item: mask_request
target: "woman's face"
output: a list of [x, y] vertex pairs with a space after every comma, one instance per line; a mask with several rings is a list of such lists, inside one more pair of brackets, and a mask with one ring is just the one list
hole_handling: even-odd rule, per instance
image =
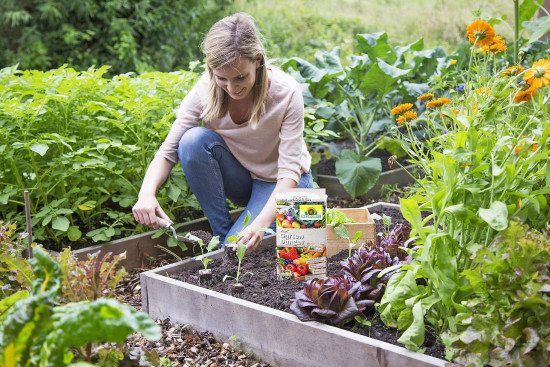
[[217, 85], [225, 91], [226, 91], [231, 99], [238, 100], [243, 100], [249, 95], [256, 81], [256, 70], [259, 66], [261, 61], [261, 55], [254, 61], [250, 61], [250, 59], [240, 57], [231, 63], [223, 67], [213, 70], [214, 77]]

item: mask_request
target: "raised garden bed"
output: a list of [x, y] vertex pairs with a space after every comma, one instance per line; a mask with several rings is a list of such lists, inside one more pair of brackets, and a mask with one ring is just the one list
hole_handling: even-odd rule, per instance
[[[381, 190], [388, 185], [397, 185], [397, 187], [403, 187], [414, 183], [414, 179], [409, 174], [410, 172], [413, 176], [418, 177], [418, 168], [414, 165], [410, 165], [403, 168], [392, 169], [381, 173], [378, 180], [372, 189], [365, 194], [360, 196], [362, 199], [373, 199], [381, 197]], [[336, 176], [320, 174], [318, 174], [316, 182], [320, 187], [325, 188], [328, 196], [334, 196], [347, 199], [351, 198]]]
[[[181, 273], [183, 269], [198, 269], [203, 265], [196, 257], [150, 271], [141, 274], [141, 285], [143, 310], [156, 319], [169, 319], [173, 322], [187, 323], [197, 330], [211, 332], [217, 339], [224, 340], [234, 336], [244, 349], [251, 351], [265, 362], [281, 366], [355, 366], [359, 365], [378, 366], [444, 366], [448, 363], [441, 359], [413, 352], [397, 346], [335, 327], [315, 322], [302, 323], [293, 315], [285, 312], [174, 279], [170, 277]], [[263, 248], [272, 248], [275, 255], [275, 236], [269, 236], [262, 243]], [[222, 249], [212, 253], [211, 258], [216, 259], [224, 258], [225, 254]], [[372, 211], [388, 204], [374, 204], [369, 206]], [[288, 302], [287, 298], [282, 297], [280, 302]]]
[[[86, 260], [88, 255], [100, 251], [100, 259], [105, 253], [110, 252], [114, 255], [120, 254], [126, 251], [126, 258], [118, 263], [118, 266], [122, 266], [128, 270], [142, 268], [149, 258], [167, 254], [161, 247], [167, 247], [167, 241], [168, 235], [166, 234], [156, 238], [151, 238], [157, 231], [150, 231], [144, 233], [77, 250], [74, 251], [75, 256], [80, 260]], [[206, 218], [201, 218], [184, 223], [177, 229], [178, 233], [193, 231], [211, 231], [209, 223]], [[192, 247], [183, 252], [180, 248], [172, 247], [168, 249], [173, 252], [181, 258], [186, 258], [194, 255]], [[233, 219], [237, 219], [242, 212], [242, 209], [235, 209], [231, 213]]]

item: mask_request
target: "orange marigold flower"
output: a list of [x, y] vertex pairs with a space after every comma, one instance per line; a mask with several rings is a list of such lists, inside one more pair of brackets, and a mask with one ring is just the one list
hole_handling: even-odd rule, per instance
[[403, 116], [405, 117], [406, 121], [416, 120], [417, 118], [417, 113], [414, 111], [406, 111]]
[[406, 104], [401, 104], [391, 110], [391, 114], [398, 114], [402, 112], [406, 111], [412, 108], [413, 106], [413, 104], [409, 103], [404, 103]]
[[537, 143], [533, 143], [533, 144], [530, 150], [531, 152], [535, 152], [537, 150], [538, 146], [538, 145]]
[[476, 20], [470, 24], [467, 28], [467, 32], [470, 43], [482, 46], [490, 45], [493, 41], [495, 37], [495, 32], [491, 25], [484, 21], [480, 20]]
[[439, 107], [447, 104], [451, 102], [451, 100], [445, 97], [444, 97], [430, 101], [427, 105], [427, 108]]
[[474, 113], [476, 112], [478, 107], [479, 107], [479, 103], [477, 102], [475, 102], [472, 106], [471, 110], [473, 114]]
[[518, 91], [514, 99], [515, 104], [516, 103], [527, 102], [531, 100], [536, 94], [536, 89], [535, 87], [531, 87], [526, 90], [522, 91], [523, 90]]
[[427, 93], [422, 95], [416, 98], [419, 100], [423, 100], [421, 101], [427, 100], [433, 97], [435, 95], [432, 93]]
[[479, 52], [486, 53], [490, 53], [494, 54], [508, 50], [505, 41], [502, 37], [503, 36], [496, 36], [491, 44], [487, 45], [484, 46], [479, 49]]
[[519, 154], [521, 150], [521, 148], [518, 144], [514, 150], [514, 153]]
[[523, 79], [527, 81], [532, 87], [539, 88], [543, 87], [550, 84], [550, 57], [548, 60], [542, 59], [535, 62], [532, 67], [525, 72]]
[[523, 204], [522, 206], [522, 201], [520, 198], [518, 205], [519, 203], [519, 208], [522, 209]]
[[400, 115], [397, 119], [396, 123], [398, 124], [396, 125], [403, 125], [405, 122], [405, 117], [402, 115]]
[[523, 67], [515, 65], [507, 68], [501, 72], [502, 75], [513, 76], [517, 75], [523, 71], [524, 69]]

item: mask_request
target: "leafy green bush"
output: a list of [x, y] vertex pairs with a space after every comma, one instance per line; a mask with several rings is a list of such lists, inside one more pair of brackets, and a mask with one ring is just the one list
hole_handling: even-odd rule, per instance
[[381, 159], [369, 157], [375, 149], [385, 149], [394, 154], [404, 155], [404, 151], [397, 140], [391, 138], [387, 132], [393, 123], [387, 116], [394, 104], [413, 100], [430, 89], [425, 81], [433, 75], [441, 73], [449, 66], [443, 49], [423, 50], [423, 43], [421, 39], [406, 46], [389, 47], [386, 32], [357, 35], [358, 54], [351, 55], [351, 65], [345, 67], [337, 47], [330, 52], [320, 51], [316, 53], [315, 62], [311, 63], [301, 58], [294, 57], [286, 61], [282, 67], [304, 85], [303, 91], [306, 107], [315, 107], [314, 113], [320, 118], [330, 121], [329, 126], [354, 142], [356, 148], [343, 150], [336, 159], [336, 175], [348, 193], [353, 197], [365, 194], [375, 185], [382, 170]]
[[[471, 46], [470, 63], [463, 77], [465, 82], [461, 89], [449, 91], [426, 102], [426, 112], [416, 121], [408, 121], [394, 129], [402, 134], [403, 142], [411, 157], [411, 162], [419, 165], [424, 173], [412, 196], [401, 200], [401, 212], [412, 225], [412, 234], [421, 244], [411, 268], [392, 277], [380, 306], [381, 318], [386, 324], [406, 330], [398, 341], [413, 349], [418, 349], [424, 340], [425, 318], [439, 333], [448, 330], [454, 331], [463, 320], [461, 315], [468, 312], [466, 304], [472, 296], [475, 286], [466, 275], [468, 270], [481, 266], [477, 254], [486, 250], [497, 235], [511, 226], [511, 221], [516, 220], [536, 230], [549, 230], [550, 167], [548, 163], [550, 126], [548, 108], [550, 101], [549, 86], [541, 82], [548, 71], [546, 57], [526, 67], [497, 68], [499, 52], [480, 52], [478, 45]], [[413, 131], [415, 123], [424, 125], [425, 135], [420, 139]], [[421, 216], [421, 210], [431, 213], [426, 219]], [[534, 74], [538, 77], [529, 78], [528, 73]], [[537, 86], [530, 85], [537, 79]]]
[[[29, 190], [34, 238], [38, 242], [47, 240], [49, 248], [59, 248], [83, 237], [96, 241], [108, 241], [114, 236], [126, 235], [136, 230], [130, 207], [136, 200], [142, 178], [150, 160], [168, 132], [180, 101], [196, 81], [197, 74], [183, 71], [171, 73], [145, 73], [138, 76], [122, 75], [107, 80], [104, 75], [108, 66], [79, 73], [66, 67], [45, 72], [35, 71], [19, 71], [15, 68], [0, 69], [0, 152], [2, 156], [0, 167], [0, 216], [11, 222], [24, 222], [23, 190]], [[172, 214], [178, 207], [197, 206], [196, 201], [190, 192], [181, 168], [175, 168], [169, 181], [159, 192], [160, 203]]]
[[154, 70], [169, 71], [188, 67], [189, 62], [203, 58], [199, 47], [205, 33], [214, 22], [228, 13], [229, 0], [189, 0], [185, 1], [171, 0], [138, 0], [128, 1], [112, 0], [108, 1], [92, 0], [73, 1], [67, 0], [35, 0], [27, 1], [7, 0], [0, 2], [0, 46], [0, 67], [19, 64], [20, 68], [46, 70], [68, 64], [78, 70], [85, 70], [94, 65], [111, 65], [111, 73], [118, 74], [132, 71], [141, 72]]
[[[91, 302], [87, 301], [57, 306], [58, 296], [61, 289], [62, 270], [60, 266], [41, 247], [35, 247], [33, 253], [35, 257], [29, 261], [33, 268], [36, 278], [33, 282], [30, 295], [20, 300], [8, 311], [7, 316], [0, 326], [0, 366], [65, 366], [73, 360], [74, 355], [70, 348], [83, 346], [89, 343], [114, 342], [123, 342], [132, 332], [140, 332], [145, 337], [151, 340], [161, 339], [160, 326], [145, 314], [115, 300], [102, 298]], [[91, 353], [79, 356], [79, 360], [91, 361]]]
[[547, 235], [531, 230], [513, 221], [507, 230], [498, 235], [491, 245], [476, 254], [477, 268], [465, 270], [464, 274], [472, 286], [474, 293], [466, 303], [467, 311], [457, 315], [457, 328], [445, 334], [443, 338], [449, 346], [448, 353], [457, 362], [467, 366], [489, 365], [494, 366], [509, 365], [532, 366], [541, 366], [550, 361], [550, 240]]

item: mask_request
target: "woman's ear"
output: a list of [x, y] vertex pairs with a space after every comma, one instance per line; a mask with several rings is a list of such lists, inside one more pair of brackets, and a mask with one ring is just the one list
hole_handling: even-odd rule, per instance
[[257, 58], [256, 59], [256, 69], [257, 69], [262, 65], [263, 61], [263, 56], [262, 54], [258, 54]]

